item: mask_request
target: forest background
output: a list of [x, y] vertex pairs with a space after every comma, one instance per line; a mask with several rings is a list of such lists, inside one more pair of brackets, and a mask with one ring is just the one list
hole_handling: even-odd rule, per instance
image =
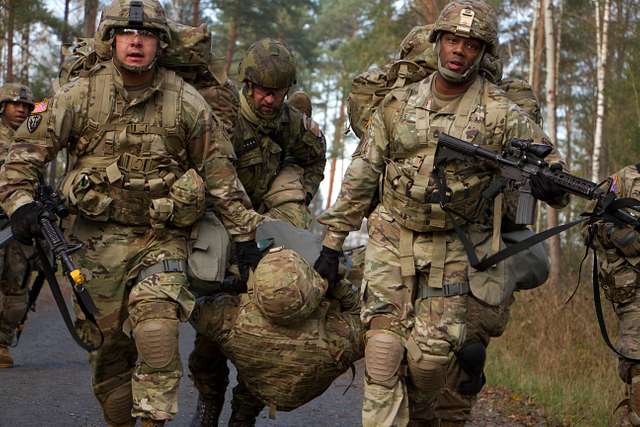
[[[640, 1], [631, 0], [491, 0], [500, 15], [500, 54], [506, 65], [506, 76], [529, 80], [544, 109], [545, 130], [556, 143], [573, 173], [598, 181], [640, 158]], [[234, 79], [238, 61], [251, 43], [265, 36], [283, 39], [295, 52], [299, 69], [297, 86], [312, 96], [315, 119], [325, 131], [329, 148], [326, 178], [313, 205], [316, 214], [334, 202], [342, 176], [357, 141], [352, 133], [344, 133], [348, 124], [346, 102], [352, 79], [358, 74], [396, 59], [400, 41], [413, 26], [433, 23], [447, 0], [162, 0], [173, 19], [190, 25], [207, 24], [212, 32], [215, 54]], [[507, 334], [492, 345], [488, 370], [490, 383], [510, 386], [515, 400], [527, 397], [541, 403], [554, 422], [575, 425], [607, 425], [607, 418], [622, 396], [623, 388], [617, 377], [615, 359], [600, 340], [588, 287], [582, 286], [571, 303], [564, 303], [576, 283], [584, 246], [578, 230], [572, 230], [550, 243], [552, 270], [549, 283], [537, 290], [519, 295]], [[61, 58], [61, 45], [81, 36], [93, 36], [103, 0], [0, 0], [0, 83], [15, 81], [30, 85], [38, 99], [50, 96]], [[583, 200], [576, 200], [560, 212], [540, 210], [538, 229], [569, 221], [581, 213], [586, 205]], [[609, 326], [615, 336], [615, 326], [608, 306]]]

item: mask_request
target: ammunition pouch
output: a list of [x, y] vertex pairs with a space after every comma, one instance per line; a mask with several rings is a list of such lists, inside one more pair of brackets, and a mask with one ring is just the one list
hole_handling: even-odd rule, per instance
[[411, 165], [403, 165], [395, 161], [387, 161], [385, 172], [381, 184], [382, 203], [398, 223], [411, 230], [420, 232], [453, 230], [453, 224], [440, 205], [441, 197], [445, 197], [446, 204], [449, 209], [466, 218], [480, 219], [488, 223], [491, 218], [487, 218], [482, 212], [484, 205], [481, 192], [489, 185], [491, 180], [489, 176], [484, 177], [472, 176], [462, 178], [450, 175], [447, 180], [451, 193], [446, 195], [440, 195], [430, 177], [423, 174], [426, 169], [430, 175], [433, 166], [429, 162], [429, 156], [417, 155]]
[[614, 304], [625, 304], [631, 302], [635, 297], [639, 281], [639, 275], [631, 267], [627, 265], [625, 259], [620, 258], [612, 262], [603, 261], [600, 266], [599, 272], [600, 280], [600, 284], [607, 298]]
[[[68, 174], [62, 185], [62, 193], [69, 202], [70, 211], [94, 221], [106, 222], [111, 221], [127, 225], [150, 225], [149, 210], [152, 206], [152, 200], [169, 195], [169, 190], [176, 181], [176, 174], [160, 168], [149, 158], [138, 157], [125, 153], [117, 159], [100, 157], [85, 157], [78, 162], [75, 170]], [[161, 210], [167, 210], [166, 203]], [[181, 202], [185, 198], [179, 198]]]

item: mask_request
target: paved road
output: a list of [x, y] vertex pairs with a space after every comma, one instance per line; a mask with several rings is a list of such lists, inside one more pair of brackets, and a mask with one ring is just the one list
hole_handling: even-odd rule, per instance
[[[24, 426], [29, 427], [53, 426], [58, 427], [97, 426], [104, 425], [99, 407], [91, 392], [90, 383], [90, 372], [85, 351], [77, 346], [68, 333], [54, 304], [46, 303], [39, 306], [37, 312], [31, 314], [19, 346], [11, 351], [16, 362], [16, 368], [0, 370], [0, 427]], [[310, 403], [290, 413], [278, 412], [276, 420], [270, 420], [265, 411], [260, 416], [258, 426], [356, 426], [360, 424], [361, 381], [356, 380], [344, 396], [343, 394], [352, 377], [348, 373], [336, 381], [324, 395]], [[180, 386], [179, 415], [168, 425], [187, 426], [196, 404], [197, 394], [185, 373]], [[186, 360], [193, 346], [194, 333], [190, 325], [183, 325], [181, 332], [181, 353], [186, 371]], [[230, 407], [228, 403], [221, 419], [226, 423], [230, 414]], [[50, 298], [45, 288], [43, 295], [44, 302]]]

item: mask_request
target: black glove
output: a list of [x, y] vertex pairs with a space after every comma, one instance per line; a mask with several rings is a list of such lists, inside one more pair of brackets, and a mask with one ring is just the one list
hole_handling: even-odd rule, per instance
[[323, 245], [319, 258], [316, 261], [314, 265], [315, 270], [319, 273], [321, 277], [326, 278], [330, 286], [339, 282], [338, 270], [339, 266], [339, 251], [334, 250]]
[[[559, 202], [566, 193], [563, 189], [548, 178], [538, 172], [537, 174], [531, 176], [531, 192], [534, 197], [539, 200], [550, 203]], [[554, 164], [550, 167], [552, 171], [555, 171], [562, 168], [560, 164]]]
[[40, 234], [40, 229], [38, 220], [45, 210], [40, 202], [30, 202], [30, 203], [20, 206], [13, 214], [10, 219], [11, 223], [11, 228], [14, 238], [19, 242], [25, 245], [32, 245], [33, 238]]
[[255, 269], [257, 266], [262, 256], [259, 250], [255, 240], [248, 240], [250, 241], [235, 242], [235, 257], [242, 280], [246, 283], [248, 279], [250, 269]]

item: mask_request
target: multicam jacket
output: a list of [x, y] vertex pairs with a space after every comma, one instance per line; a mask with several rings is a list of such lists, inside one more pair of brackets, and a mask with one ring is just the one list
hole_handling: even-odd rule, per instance
[[35, 185], [46, 163], [54, 158], [59, 150], [66, 147], [74, 162], [62, 188], [71, 206], [84, 216], [97, 221], [113, 221], [129, 225], [149, 225], [148, 208], [153, 199], [167, 196], [170, 186], [191, 167], [203, 178], [215, 205], [231, 235], [238, 239], [251, 239], [261, 216], [251, 209], [248, 198], [231, 163], [235, 158], [232, 147], [223, 129], [200, 94], [172, 71], [158, 67], [150, 86], [135, 97], [128, 93], [118, 71], [111, 62], [103, 62], [67, 84], [48, 102], [37, 108], [17, 132], [5, 166], [0, 172], [0, 203], [9, 214], [32, 200]]

